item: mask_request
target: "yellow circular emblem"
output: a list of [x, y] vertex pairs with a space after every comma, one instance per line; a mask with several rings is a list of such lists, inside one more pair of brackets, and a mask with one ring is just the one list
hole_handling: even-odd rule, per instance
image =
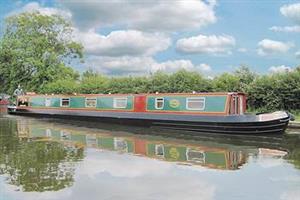
[[177, 160], [178, 159], [180, 154], [176, 148], [172, 147], [171, 149], [170, 147], [169, 153], [171, 158], [175, 160]]
[[179, 107], [180, 103], [179, 100], [174, 99], [170, 100], [169, 104], [171, 106], [169, 107], [175, 108]]

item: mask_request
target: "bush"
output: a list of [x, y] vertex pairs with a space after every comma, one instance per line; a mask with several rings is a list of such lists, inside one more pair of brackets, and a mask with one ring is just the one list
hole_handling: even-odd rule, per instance
[[42, 93], [49, 94], [69, 94], [78, 93], [79, 91], [79, 85], [77, 81], [73, 79], [62, 79], [51, 83], [47, 84], [43, 89]]

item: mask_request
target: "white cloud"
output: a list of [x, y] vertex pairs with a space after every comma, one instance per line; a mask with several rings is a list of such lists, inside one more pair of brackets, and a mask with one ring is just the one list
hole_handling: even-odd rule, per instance
[[75, 23], [82, 29], [86, 30], [91, 28], [109, 26], [123, 25], [128, 28], [151, 31], [181, 31], [185, 29], [197, 28], [216, 22], [216, 17], [214, 12], [214, 8], [216, 3], [215, 1], [202, 1], [198, 0], [180, 1], [175, 1], [171, 3], [167, 1], [160, 0], [152, 1], [134, 1], [136, 0], [122, 1], [118, 0], [112, 1], [82, 1], [74, 0], [64, 1], [60, 0], [61, 4], [72, 12]]
[[299, 24], [300, 24], [300, 3], [294, 3], [296, 4], [291, 4], [282, 6], [280, 9], [281, 14], [286, 17], [290, 19]]
[[199, 65], [200, 70], [204, 72], [208, 72], [212, 71], [212, 69], [210, 65], [203, 63]]
[[293, 47], [294, 45], [293, 43], [287, 42], [276, 41], [268, 39], [262, 39], [258, 44], [258, 49], [257, 51], [259, 55], [263, 56], [275, 54], [280, 53], [286, 53], [289, 49]]
[[[135, 74], [145, 74], [158, 70], [162, 70], [166, 72], [173, 72], [179, 69], [183, 69], [207, 72], [211, 72], [211, 67], [207, 64], [203, 63], [198, 65], [193, 64], [190, 60], [181, 59], [177, 60], [168, 60], [164, 62], [157, 62], [152, 56], [169, 48], [172, 42], [169, 36], [170, 31], [181, 31], [187, 29], [197, 28], [216, 22], [214, 10], [216, 0], [200, 1], [196, 0], [184, 1], [177, 1], [171, 4], [162, 0], [158, 0], [154, 2], [122, 1], [87, 1], [83, 2], [75, 0], [69, 1], [59, 1], [59, 8], [49, 7], [43, 7], [40, 3], [32, 2], [27, 4], [14, 13], [38, 11], [45, 15], [61, 15], [68, 19], [72, 19], [75, 23], [74, 32], [74, 38], [83, 44], [85, 51], [87, 55], [86, 66], [91, 67], [103, 73], [114, 75]], [[98, 28], [109, 27], [117, 27], [121, 26], [124, 30], [113, 31], [105, 35], [98, 32]]]
[[298, 189], [299, 190], [295, 189], [297, 190], [289, 190], [284, 192], [280, 195], [280, 199], [283, 200], [299, 200], [300, 194], [300, 190]]
[[65, 18], [70, 19], [71, 19], [72, 15], [70, 11], [55, 8], [45, 7], [41, 6], [39, 3], [35, 2], [30, 2], [24, 6], [19, 10], [14, 11], [9, 14], [10, 15], [16, 14], [22, 12], [35, 12], [37, 11], [44, 15], [59, 15]]
[[[287, 18], [288, 18], [297, 24], [300, 24], [300, 3], [294, 3], [296, 4], [291, 4], [282, 6], [280, 9], [281, 14]], [[293, 26], [274, 26], [270, 28], [271, 31], [280, 32], [289, 32], [300, 33], [300, 27], [299, 25], [295, 25]]]
[[300, 33], [300, 26], [283, 26], [285, 27], [278, 26], [274, 26], [270, 28], [271, 31], [278, 32], [291, 32]]
[[271, 66], [269, 69], [270, 72], [275, 73], [279, 73], [288, 72], [292, 71], [292, 68], [284, 65], [279, 65], [281, 66]]
[[92, 68], [102, 73], [108, 74], [110, 75], [115, 74], [113, 75], [143, 74], [153, 72], [160, 70], [164, 71], [168, 73], [170, 72], [174, 72], [180, 69], [185, 69], [191, 71], [200, 71], [206, 73], [211, 71], [211, 67], [207, 64], [203, 63], [199, 65], [195, 65], [189, 60], [170, 60], [163, 62], [159, 63], [151, 57], [144, 56], [138, 57], [127, 56], [117, 57], [90, 56], [87, 60], [87, 66]]
[[300, 50], [295, 53], [296, 58], [299, 58], [300, 60]]
[[180, 69], [185, 69], [191, 71], [198, 71], [207, 72], [211, 71], [211, 67], [207, 64], [203, 63], [199, 65], [195, 65], [189, 60], [172, 60], [168, 61], [160, 63], [154, 63], [151, 67], [153, 72], [154, 71], [161, 70], [167, 72], [174, 72]]
[[208, 35], [210, 36], [202, 35], [192, 37], [188, 38], [183, 38], [178, 40], [176, 46], [177, 50], [186, 53], [197, 53], [201, 54], [201, 53], [222, 54], [231, 54], [231, 50], [234, 45], [235, 47], [235, 40], [232, 36], [222, 35], [224, 36]]
[[248, 51], [246, 48], [240, 48], [239, 47], [238, 52], [244, 53]]
[[34, 192], [24, 192], [20, 191], [16, 192], [18, 188], [6, 183], [4, 180], [0, 182], [1, 192], [1, 198], [3, 195], [7, 199], [15, 199], [30, 200], [34, 199], [45, 200], [79, 200], [86, 199], [87, 195], [89, 200], [107, 199], [120, 199], [124, 200], [143, 199], [185, 200], [197, 200], [200, 196], [202, 200], [211, 200], [215, 199], [217, 187], [215, 184], [201, 177], [205, 169], [201, 171], [194, 168], [198, 167], [190, 166], [182, 167], [173, 162], [166, 162], [144, 157], [127, 154], [119, 154], [116, 152], [104, 151], [100, 152], [94, 149], [88, 149], [85, 153], [85, 160], [76, 166], [74, 181], [72, 187], [67, 187], [61, 190], [56, 191]]
[[151, 57], [134, 57], [130, 56], [114, 57], [92, 56], [91, 55], [87, 60], [86, 62], [87, 66], [92, 68], [102, 73], [110, 75], [115, 75], [140, 74], [147, 73], [151, 72], [151, 67], [155, 62], [153, 58]]
[[158, 52], [165, 50], [170, 46], [171, 42], [170, 38], [167, 37], [160, 34], [156, 34], [144, 33], [140, 31], [133, 30], [129, 30], [113, 31], [109, 35], [105, 36], [98, 33], [93, 30], [89, 30], [88, 32], [82, 32], [76, 31], [75, 35], [79, 41], [83, 44], [87, 53], [89, 54], [105, 56], [113, 56], [136, 55], [145, 55], [147, 56], [156, 54]]

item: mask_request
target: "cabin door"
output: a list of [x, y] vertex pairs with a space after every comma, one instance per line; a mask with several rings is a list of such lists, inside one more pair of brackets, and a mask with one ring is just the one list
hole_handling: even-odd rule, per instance
[[146, 96], [142, 95], [138, 95], [140, 96], [135, 96], [134, 99], [134, 111], [137, 112], [145, 112], [146, 110]]
[[233, 95], [231, 99], [230, 112], [230, 114], [237, 114], [241, 113], [238, 111], [240, 111], [239, 107], [240, 103], [240, 99], [238, 95]]
[[241, 95], [239, 97], [239, 114], [244, 114], [244, 106], [245, 102], [244, 99], [245, 97]]

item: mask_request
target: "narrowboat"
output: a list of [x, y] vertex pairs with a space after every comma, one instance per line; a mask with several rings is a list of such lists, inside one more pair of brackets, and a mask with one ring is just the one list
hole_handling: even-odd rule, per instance
[[31, 94], [18, 97], [16, 106], [9, 106], [7, 111], [11, 114], [34, 115], [45, 115], [55, 117], [72, 117], [105, 121], [109, 120], [114, 122], [135, 124], [150, 127], [155, 127], [173, 130], [202, 132], [203, 133], [234, 134], [280, 134], [284, 132], [291, 118], [290, 114], [284, 111], [279, 111], [271, 113], [249, 114], [246, 113], [246, 95], [243, 93], [231, 92], [229, 93], [173, 93], [137, 94], [84, 94], [62, 95], [43, 95]]

